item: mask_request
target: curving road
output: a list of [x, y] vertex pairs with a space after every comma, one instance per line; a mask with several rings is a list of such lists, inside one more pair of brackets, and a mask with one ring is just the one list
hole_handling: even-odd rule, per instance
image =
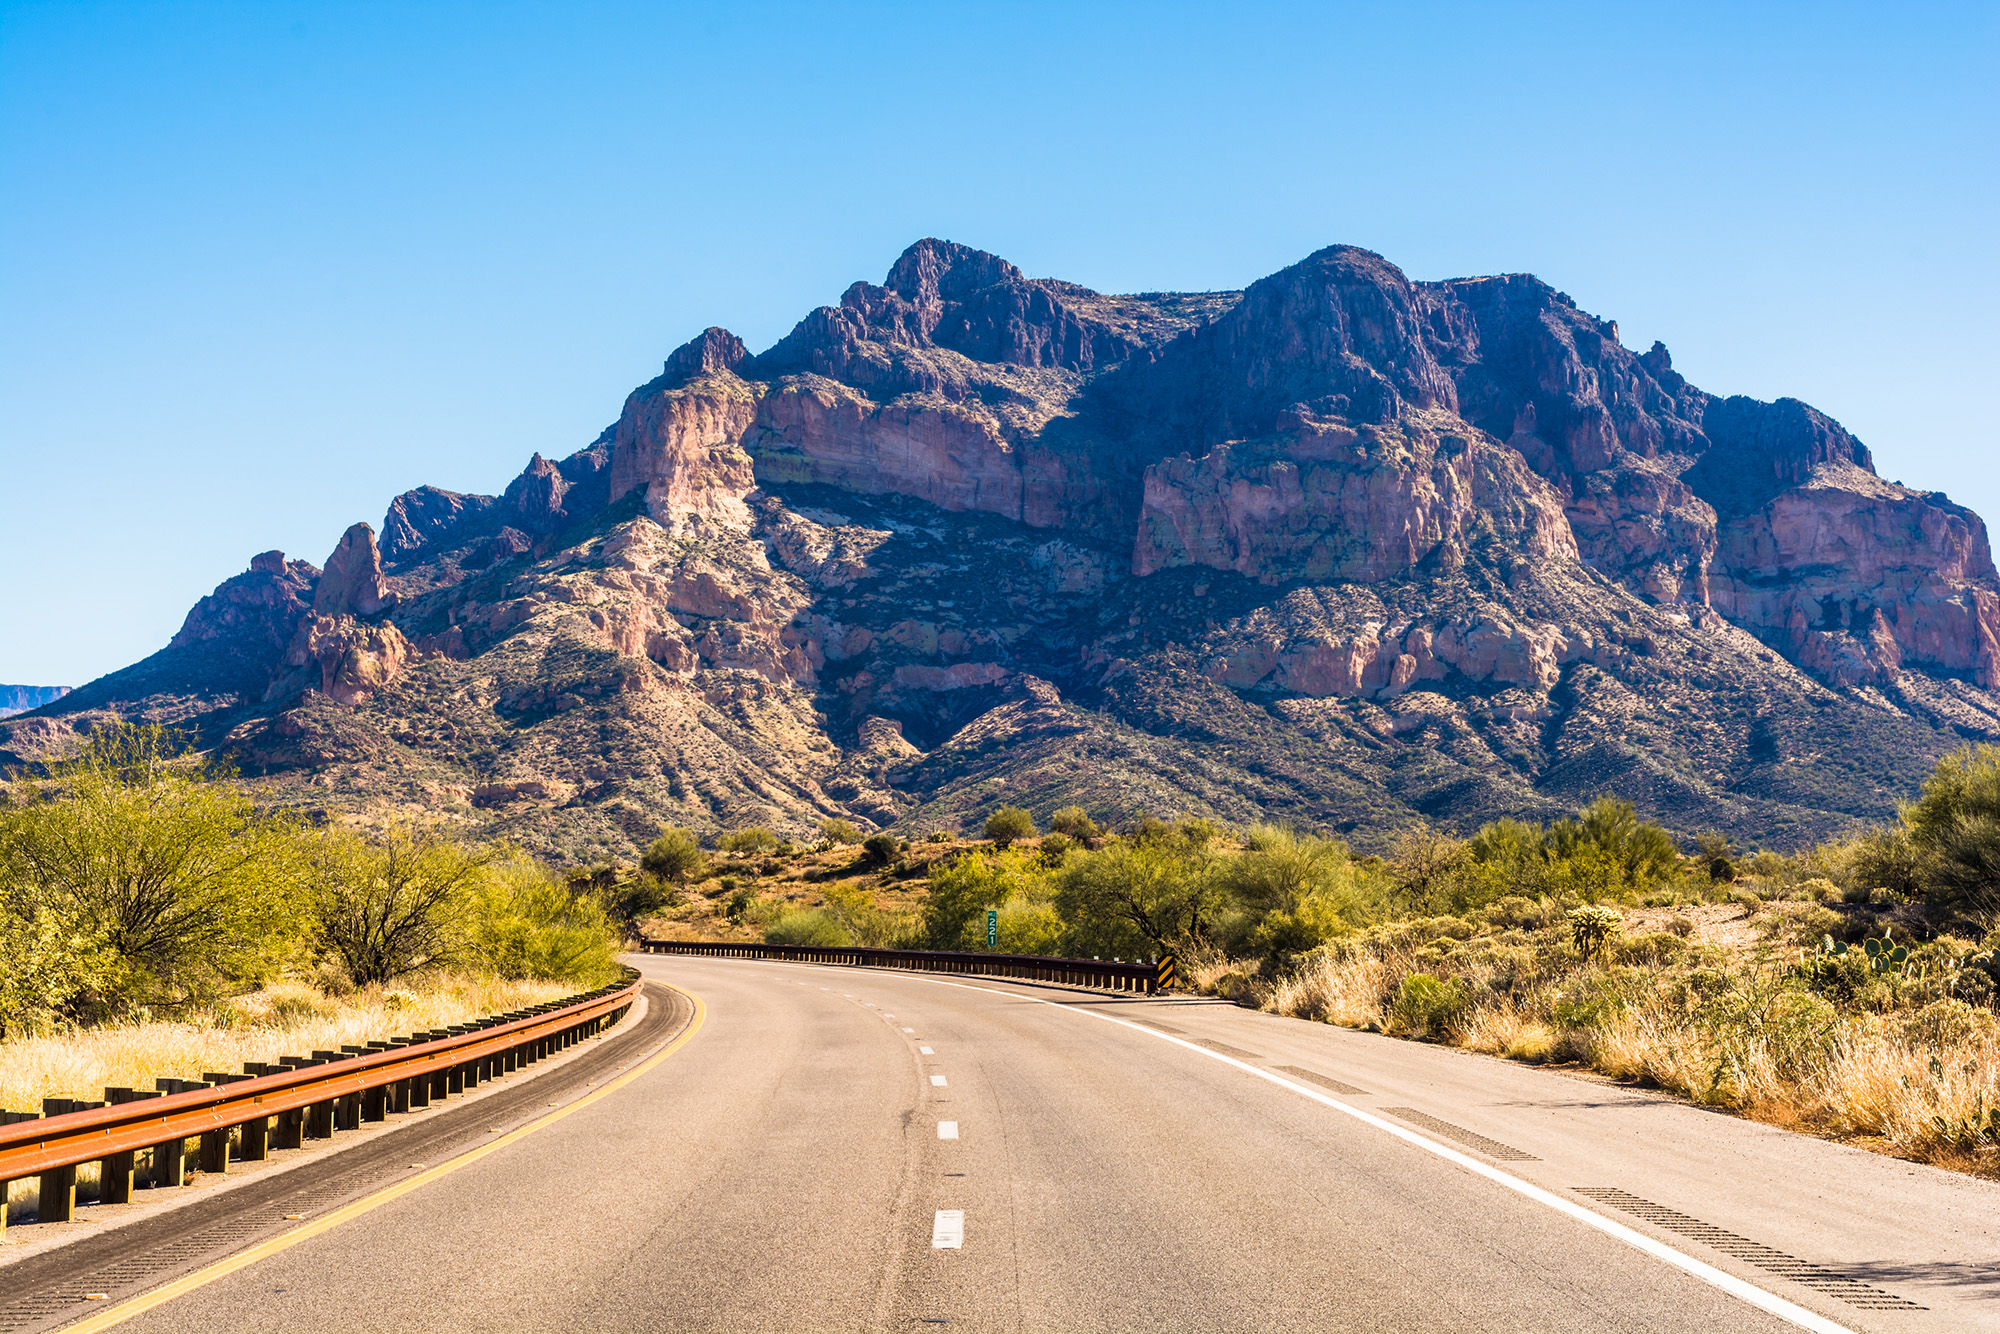
[[[1195, 1001], [1142, 999], [976, 979], [763, 962], [641, 957], [631, 962], [695, 1001], [652, 987], [648, 1015], [574, 1074], [524, 1081], [515, 1106], [472, 1112], [453, 1144], [482, 1156], [370, 1196], [305, 1236], [245, 1237], [255, 1259], [157, 1303], [98, 1306], [85, 1327], [150, 1332], [264, 1330], [1212, 1330], [1525, 1331], [2000, 1330], [2000, 1188], [1558, 1073]], [[370, 1153], [409, 1158], [393, 1134]]]

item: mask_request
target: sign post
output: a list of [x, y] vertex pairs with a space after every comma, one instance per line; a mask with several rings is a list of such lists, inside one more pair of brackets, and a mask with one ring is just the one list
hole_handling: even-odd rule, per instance
[[988, 908], [987, 917], [987, 944], [990, 949], [997, 947], [997, 909]]

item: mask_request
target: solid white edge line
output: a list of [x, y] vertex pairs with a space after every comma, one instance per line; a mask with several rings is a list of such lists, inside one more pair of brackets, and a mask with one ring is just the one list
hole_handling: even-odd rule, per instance
[[[1007, 997], [1110, 1023], [1235, 1068], [1321, 1104], [1462, 1167], [1651, 1256], [1780, 1319], [1818, 1334], [1860, 1334], [1855, 1329], [1838, 1323], [1535, 1184], [1307, 1086], [1169, 1034], [1105, 1014], [993, 987], [955, 983], [910, 972], [903, 974], [913, 981]], [[943, 1076], [931, 1076], [934, 1084], [941, 1083]]]

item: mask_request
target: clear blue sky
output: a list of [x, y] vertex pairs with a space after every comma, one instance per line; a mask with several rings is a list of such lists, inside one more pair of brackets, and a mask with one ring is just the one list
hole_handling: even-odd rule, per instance
[[856, 278], [878, 280], [904, 244], [929, 233], [995, 250], [1029, 271], [1115, 291], [1236, 287], [1336, 240], [1378, 249], [1418, 278], [1532, 270], [1619, 324], [1632, 347], [1663, 338], [1690, 379], [1713, 392], [1804, 397], [1858, 432], [1887, 476], [1945, 491], [2000, 519], [1996, 141], [1998, 5], [1090, 4], [294, 4], [0, 3], [0, 682], [72, 685], [153, 652], [201, 595], [272, 546], [322, 563], [343, 528], [415, 484], [497, 491], [535, 449], [557, 456], [589, 442], [676, 343], [717, 322], [761, 349]]

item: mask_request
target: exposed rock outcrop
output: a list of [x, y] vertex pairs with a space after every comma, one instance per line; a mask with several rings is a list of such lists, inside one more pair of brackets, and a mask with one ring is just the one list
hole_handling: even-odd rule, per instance
[[383, 571], [373, 529], [367, 523], [356, 523], [347, 530], [331, 555], [315, 589], [312, 606], [315, 613], [326, 617], [347, 614], [370, 616], [382, 610], [392, 600], [388, 581]]
[[1982, 521], [1945, 497], [1882, 480], [1861, 441], [1805, 403], [1714, 397], [1687, 383], [1664, 347], [1625, 349], [1616, 326], [1527, 274], [1418, 283], [1372, 252], [1332, 246], [1239, 292], [1102, 295], [954, 243], [925, 239], [757, 356], [719, 326], [678, 347], [592, 444], [559, 460], [537, 453], [497, 498], [419, 487], [390, 504], [379, 549], [367, 524], [350, 529], [322, 572], [270, 552], [198, 604], [169, 648], [0, 731], [0, 763], [55, 753], [98, 716], [181, 721], [231, 749], [279, 799], [317, 807], [400, 801], [405, 816], [500, 828], [557, 856], [628, 854], [664, 824], [769, 823], [803, 831], [828, 814], [913, 828], [979, 821], [998, 799], [1045, 809], [1079, 800], [1107, 818], [1168, 809], [1378, 832], [1419, 816], [1464, 824], [1499, 814], [1543, 816], [1610, 789], [1685, 830], [1716, 828], [1780, 846], [1889, 810], [1939, 754], [1967, 737], [2000, 737], [2000, 586]]

